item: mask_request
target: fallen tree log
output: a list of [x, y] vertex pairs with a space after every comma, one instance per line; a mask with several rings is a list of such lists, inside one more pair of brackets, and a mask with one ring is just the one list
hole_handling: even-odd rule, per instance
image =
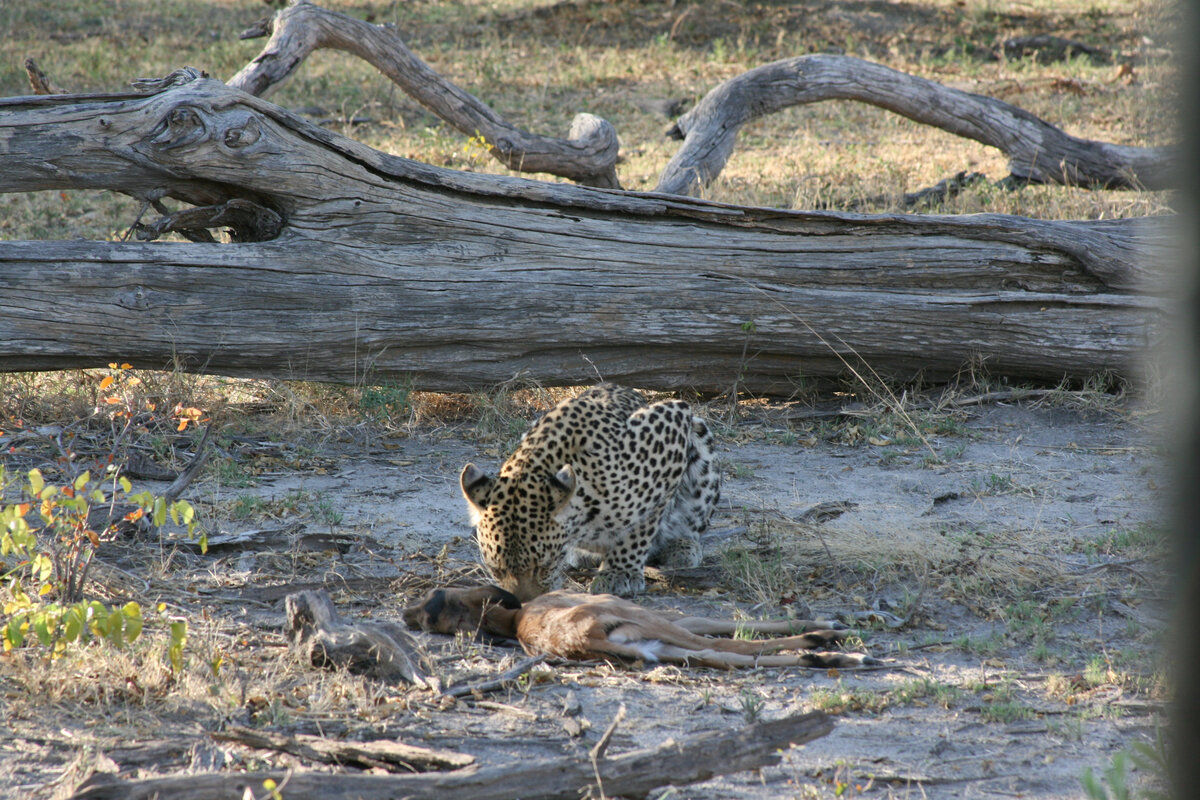
[[98, 775], [80, 787], [74, 797], [78, 800], [171, 798], [175, 800], [241, 800], [246, 790], [256, 793], [266, 779], [274, 780], [289, 800], [320, 798], [327, 800], [382, 800], [401, 797], [416, 800], [423, 798], [553, 800], [579, 797], [599, 782], [603, 793], [612, 796], [641, 796], [661, 786], [687, 784], [780, 763], [782, 749], [828, 735], [834, 722], [820, 711], [750, 725], [740, 730], [703, 732], [680, 740], [670, 740], [655, 748], [639, 750], [611, 757], [548, 759], [496, 767], [414, 775], [366, 775], [271, 771], [230, 774], [199, 774], [125, 782]]
[[791, 106], [836, 99], [861, 101], [999, 149], [1009, 157], [1011, 178], [1021, 183], [1054, 183], [1112, 188], [1164, 189], [1178, 187], [1179, 147], [1136, 147], [1076, 138], [1025, 110], [994, 98], [965, 92], [858, 58], [834, 55], [809, 55], [773, 62], [740, 74], [713, 89], [669, 129], [667, 135], [685, 142], [664, 170], [654, 191], [691, 194], [717, 177], [732, 153], [739, 129], [750, 120]]
[[1165, 220], [1047, 221], [1001, 215], [945, 216], [866, 215], [745, 208], [668, 195], [641, 194], [457, 172], [387, 155], [317, 127], [263, 100], [187, 71], [146, 86], [149, 95], [60, 95], [0, 99], [0, 191], [100, 188], [126, 192], [165, 212], [164, 198], [178, 198], [203, 207], [168, 214], [141, 229], [146, 237], [229, 224], [234, 243], [0, 241], [0, 371], [99, 366], [114, 360], [235, 375], [348, 382], [409, 377], [422, 389], [456, 391], [488, 386], [522, 373], [547, 385], [613, 380], [656, 389], [727, 390], [736, 380], [750, 392], [788, 393], [799, 379], [839, 375], [862, 361], [885, 377], [943, 379], [973, 360], [1014, 378], [1053, 381], [1107, 371], [1130, 376], [1137, 359], [1160, 339], [1167, 301], [1154, 293], [1169, 237]]

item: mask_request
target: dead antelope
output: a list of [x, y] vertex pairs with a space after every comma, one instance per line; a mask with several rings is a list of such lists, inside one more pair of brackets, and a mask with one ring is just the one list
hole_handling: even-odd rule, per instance
[[[518, 641], [527, 652], [579, 660], [613, 658], [728, 668], [758, 666], [851, 667], [879, 662], [868, 655], [834, 652], [768, 655], [783, 650], [811, 649], [841, 642], [846, 635], [829, 622], [797, 620], [773, 622], [742, 622], [693, 617], [673, 619], [612, 595], [596, 595], [557, 590], [537, 597], [523, 605], [515, 595], [492, 585], [468, 589], [435, 589], [426, 594], [419, 604], [403, 610], [405, 622], [411, 627], [437, 633], [473, 632]], [[780, 634], [794, 634], [770, 640], [710, 638], [704, 634]]]

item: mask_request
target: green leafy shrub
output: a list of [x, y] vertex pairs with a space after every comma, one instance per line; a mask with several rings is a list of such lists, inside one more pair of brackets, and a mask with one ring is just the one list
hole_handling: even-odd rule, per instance
[[[189, 535], [195, 535], [195, 509], [185, 500], [170, 502], [149, 492], [134, 493], [130, 482], [110, 467], [108, 478], [101, 483], [86, 470], [64, 485], [47, 484], [40, 470], [32, 469], [22, 490], [27, 501], [0, 506], [0, 558], [4, 559], [9, 597], [5, 603], [0, 638], [4, 650], [37, 645], [47, 648], [52, 658], [62, 655], [68, 646], [100, 639], [118, 647], [138, 639], [143, 629], [142, 607], [134, 601], [109, 607], [97, 600], [84, 600], [84, 591], [91, 562], [102, 543], [116, 537], [119, 526], [147, 517], [157, 528], [169, 520], [187, 527]], [[169, 622], [172, 644], [169, 656], [176, 670], [182, 663], [182, 647], [186, 634], [185, 622]], [[0, 464], [0, 488], [7, 485], [7, 472]], [[35, 512], [37, 521], [31, 525], [28, 517]]]

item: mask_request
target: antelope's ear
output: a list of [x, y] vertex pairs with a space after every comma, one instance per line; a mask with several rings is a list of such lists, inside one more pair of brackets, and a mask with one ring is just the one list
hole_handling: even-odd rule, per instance
[[490, 477], [472, 463], [468, 463], [464, 468], [460, 476], [460, 483], [463, 494], [471, 509], [473, 520], [481, 513], [486, 506], [488, 495], [494, 483], [494, 479]]
[[548, 482], [551, 489], [555, 507], [555, 511], [560, 510], [570, 499], [576, 488], [576, 477], [570, 465], [564, 465], [557, 473], [549, 478]]
[[513, 594], [495, 585], [490, 585], [487, 587], [491, 592], [491, 600], [503, 608], [510, 610], [519, 610], [522, 606], [521, 601]]

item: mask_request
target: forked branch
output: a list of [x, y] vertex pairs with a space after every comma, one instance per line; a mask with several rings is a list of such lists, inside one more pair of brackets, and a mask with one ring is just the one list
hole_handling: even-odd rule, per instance
[[662, 173], [655, 191], [690, 195], [717, 177], [732, 153], [739, 129], [750, 120], [793, 106], [833, 99], [857, 100], [898, 113], [908, 118], [1001, 149], [1009, 158], [1012, 178], [1024, 183], [1055, 183], [1116, 188], [1161, 189], [1176, 185], [1178, 148], [1125, 146], [1074, 137], [1029, 112], [996, 99], [959, 90], [854, 57], [831, 55], [808, 55], [774, 62], [748, 71], [716, 87], [667, 131], [669, 136], [686, 140]]
[[287, 78], [311, 52], [324, 47], [346, 51], [372, 64], [417, 101], [467, 136], [483, 136], [492, 155], [511, 169], [529, 173], [550, 173], [587, 185], [619, 189], [615, 168], [619, 145], [614, 127], [602, 118], [584, 112], [575, 116], [566, 140], [535, 135], [513, 125], [474, 96], [442, 77], [411, 51], [393, 30], [317, 6], [305, 0], [294, 0], [266, 25], [253, 28], [242, 35], [247, 38], [271, 31], [270, 39], [260, 54], [229, 81], [229, 85], [258, 96], [265, 96], [269, 90]]

